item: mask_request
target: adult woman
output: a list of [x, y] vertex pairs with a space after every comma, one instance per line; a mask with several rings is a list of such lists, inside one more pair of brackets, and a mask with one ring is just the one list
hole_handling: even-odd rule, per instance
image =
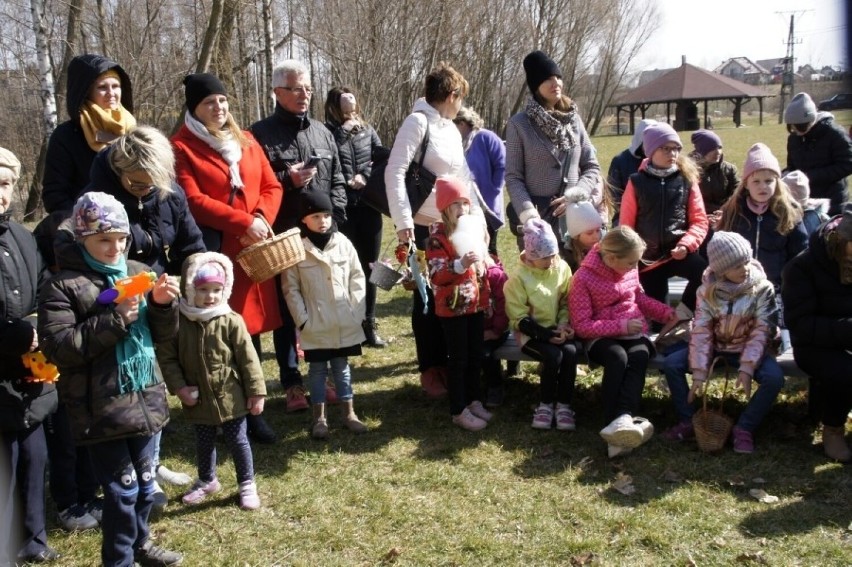
[[147, 265], [159, 275], [165, 272], [174, 275], [180, 274], [183, 261], [192, 254], [206, 250], [201, 233], [187, 206], [187, 200], [183, 190], [175, 183], [175, 159], [168, 139], [155, 128], [148, 126], [140, 126], [130, 133], [120, 137], [105, 151], [98, 154], [92, 164], [91, 179], [85, 191], [99, 191], [113, 195], [124, 207], [129, 217], [131, 234], [128, 257]]
[[[234, 260], [240, 250], [271, 235], [270, 223], [275, 219], [281, 204], [282, 190], [260, 146], [249, 133], [240, 129], [229, 111], [227, 91], [217, 77], [204, 73], [187, 76], [184, 80], [187, 111], [184, 123], [172, 139], [176, 160], [177, 180], [186, 191], [190, 211], [200, 225], [208, 229], [208, 248], [222, 253]], [[233, 310], [242, 315], [259, 352], [259, 333], [275, 329], [282, 324], [274, 278], [259, 284], [252, 281], [235, 261], [233, 290], [229, 302]], [[258, 441], [273, 442], [274, 434], [258, 415], [249, 420], [250, 431]]]
[[[441, 218], [436, 206], [434, 189], [418, 210], [412, 210], [405, 186], [405, 173], [413, 159], [420, 159], [420, 148], [428, 127], [429, 141], [423, 161], [424, 167], [436, 175], [453, 175], [470, 184], [471, 178], [466, 162], [460, 133], [452, 121], [456, 116], [469, 89], [469, 85], [462, 75], [443, 61], [426, 76], [424, 87], [424, 97], [415, 102], [412, 113], [405, 119], [396, 136], [385, 172], [385, 183], [391, 217], [395, 225], [399, 242], [406, 245], [413, 239], [418, 248], [423, 249], [428, 235], [428, 225]], [[430, 397], [439, 397], [446, 394], [445, 384], [447, 357], [441, 326], [434, 313], [434, 299], [427, 289], [429, 310], [423, 315], [423, 301], [417, 291], [413, 295], [412, 326], [414, 334], [422, 386]]]
[[[562, 74], [557, 64], [541, 51], [533, 51], [523, 61], [527, 84], [531, 92], [524, 110], [510, 118], [507, 127], [506, 182], [512, 206], [521, 226], [530, 218], [541, 217], [550, 222], [558, 236], [564, 237], [566, 229], [560, 225], [566, 209], [566, 194], [570, 191], [587, 192], [599, 213], [605, 210], [600, 179], [600, 168], [592, 145], [573, 101], [562, 93]], [[523, 249], [523, 240], [519, 237], [519, 249]], [[601, 219], [605, 224], [605, 211]]]
[[[484, 203], [498, 219], [503, 220], [503, 189], [505, 173], [506, 153], [505, 145], [498, 135], [491, 131], [483, 128], [483, 121], [476, 111], [468, 107], [463, 107], [453, 121], [461, 134], [467, 163], [482, 196]], [[489, 252], [497, 256], [497, 227], [488, 226], [489, 242]]]
[[371, 264], [379, 259], [382, 233], [382, 218], [380, 213], [371, 207], [359, 203], [361, 191], [365, 186], [372, 170], [372, 155], [374, 150], [381, 146], [381, 141], [374, 129], [362, 119], [360, 106], [353, 92], [347, 87], [335, 87], [328, 92], [325, 107], [325, 125], [332, 133], [338, 148], [341, 168], [347, 187], [346, 221], [339, 228], [352, 242], [357, 253], [367, 281], [366, 298], [366, 318], [363, 324], [368, 346], [381, 347], [387, 345], [377, 333], [377, 326], [375, 318], [376, 285], [370, 282]]

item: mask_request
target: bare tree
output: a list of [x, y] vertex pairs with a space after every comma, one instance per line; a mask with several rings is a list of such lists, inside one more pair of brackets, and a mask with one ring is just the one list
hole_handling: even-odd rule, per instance
[[32, 183], [31, 182], [25, 209], [25, 216], [28, 216], [37, 209], [40, 197], [41, 181], [43, 175], [46, 151], [47, 140], [57, 126], [57, 110], [55, 96], [54, 82], [49, 53], [47, 31], [44, 20], [44, 0], [31, 0], [31, 10], [33, 30], [35, 39], [36, 57], [40, 88], [40, 96], [42, 103], [42, 124], [45, 135], [42, 139], [41, 147]]

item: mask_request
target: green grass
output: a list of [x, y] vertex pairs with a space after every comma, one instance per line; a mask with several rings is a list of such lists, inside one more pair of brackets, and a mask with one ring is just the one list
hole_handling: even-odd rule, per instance
[[[735, 455], [729, 447], [719, 455], [702, 455], [693, 444], [672, 445], [657, 437], [625, 458], [611, 461], [597, 432], [603, 425], [597, 371], [580, 378], [575, 401], [580, 429], [574, 433], [535, 431], [529, 426], [537, 394], [535, 364], [523, 363], [521, 376], [508, 382], [508, 400], [485, 431], [471, 434], [451, 425], [446, 401], [427, 401], [420, 391], [409, 321], [410, 294], [399, 287], [390, 292], [379, 291], [381, 334], [395, 338], [386, 350], [365, 349], [363, 357], [352, 359], [356, 409], [372, 430], [360, 437], [342, 429], [336, 407], [332, 408], [331, 435], [326, 443], [309, 438], [309, 413], [286, 414], [275, 361], [269, 353], [263, 357], [271, 396], [264, 415], [282, 438], [274, 446], [253, 446], [262, 509], [255, 513], [242, 512], [236, 507], [234, 470], [226, 446], [218, 444], [223, 492], [197, 508], [182, 506], [178, 488], [165, 487], [173, 500], [163, 515], [150, 522], [157, 542], [186, 554], [185, 565], [347, 565], [723, 565], [744, 564], [841, 566], [852, 564], [852, 475], [849, 468], [824, 459], [815, 427], [806, 419], [805, 383], [791, 380], [756, 436], [757, 452], [750, 456]], [[49, 542], [64, 555], [58, 566], [96, 565], [99, 560], [100, 532], [68, 535], [58, 530], [51, 510]], [[171, 469], [194, 471], [193, 435], [172, 399], [174, 433], [163, 437], [163, 460]], [[752, 141], [767, 140], [783, 162], [783, 131], [776, 125], [718, 131], [738, 165]], [[649, 373], [642, 412], [661, 430], [672, 423], [673, 411], [656, 373]], [[627, 145], [627, 137], [595, 139], [602, 164]], [[510, 271], [517, 261], [509, 231], [500, 231], [500, 248]], [[626, 497], [610, 486], [618, 474], [630, 474], [637, 492]], [[776, 504], [762, 504], [748, 495], [756, 487], [780, 498]], [[729, 413], [737, 415], [744, 405], [740, 399], [725, 406]]]

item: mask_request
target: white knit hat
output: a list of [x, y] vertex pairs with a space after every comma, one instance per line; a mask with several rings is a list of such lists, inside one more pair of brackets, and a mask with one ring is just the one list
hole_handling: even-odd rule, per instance
[[590, 201], [580, 201], [580, 202], [568, 204], [566, 211], [566, 222], [568, 235], [573, 238], [584, 232], [595, 228], [600, 229], [602, 225], [602, 219]]

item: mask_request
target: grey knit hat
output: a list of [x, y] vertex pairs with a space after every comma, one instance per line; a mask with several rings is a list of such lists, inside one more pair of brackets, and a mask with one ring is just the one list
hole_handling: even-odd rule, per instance
[[737, 233], [731, 232], [719, 231], [714, 234], [707, 247], [707, 253], [710, 271], [719, 276], [732, 269], [749, 262], [752, 256], [752, 249], [750, 243], [743, 237]]
[[816, 120], [816, 116], [817, 108], [814, 102], [807, 93], [802, 92], [795, 95], [784, 111], [784, 119], [786, 124], [798, 124], [811, 123]]

